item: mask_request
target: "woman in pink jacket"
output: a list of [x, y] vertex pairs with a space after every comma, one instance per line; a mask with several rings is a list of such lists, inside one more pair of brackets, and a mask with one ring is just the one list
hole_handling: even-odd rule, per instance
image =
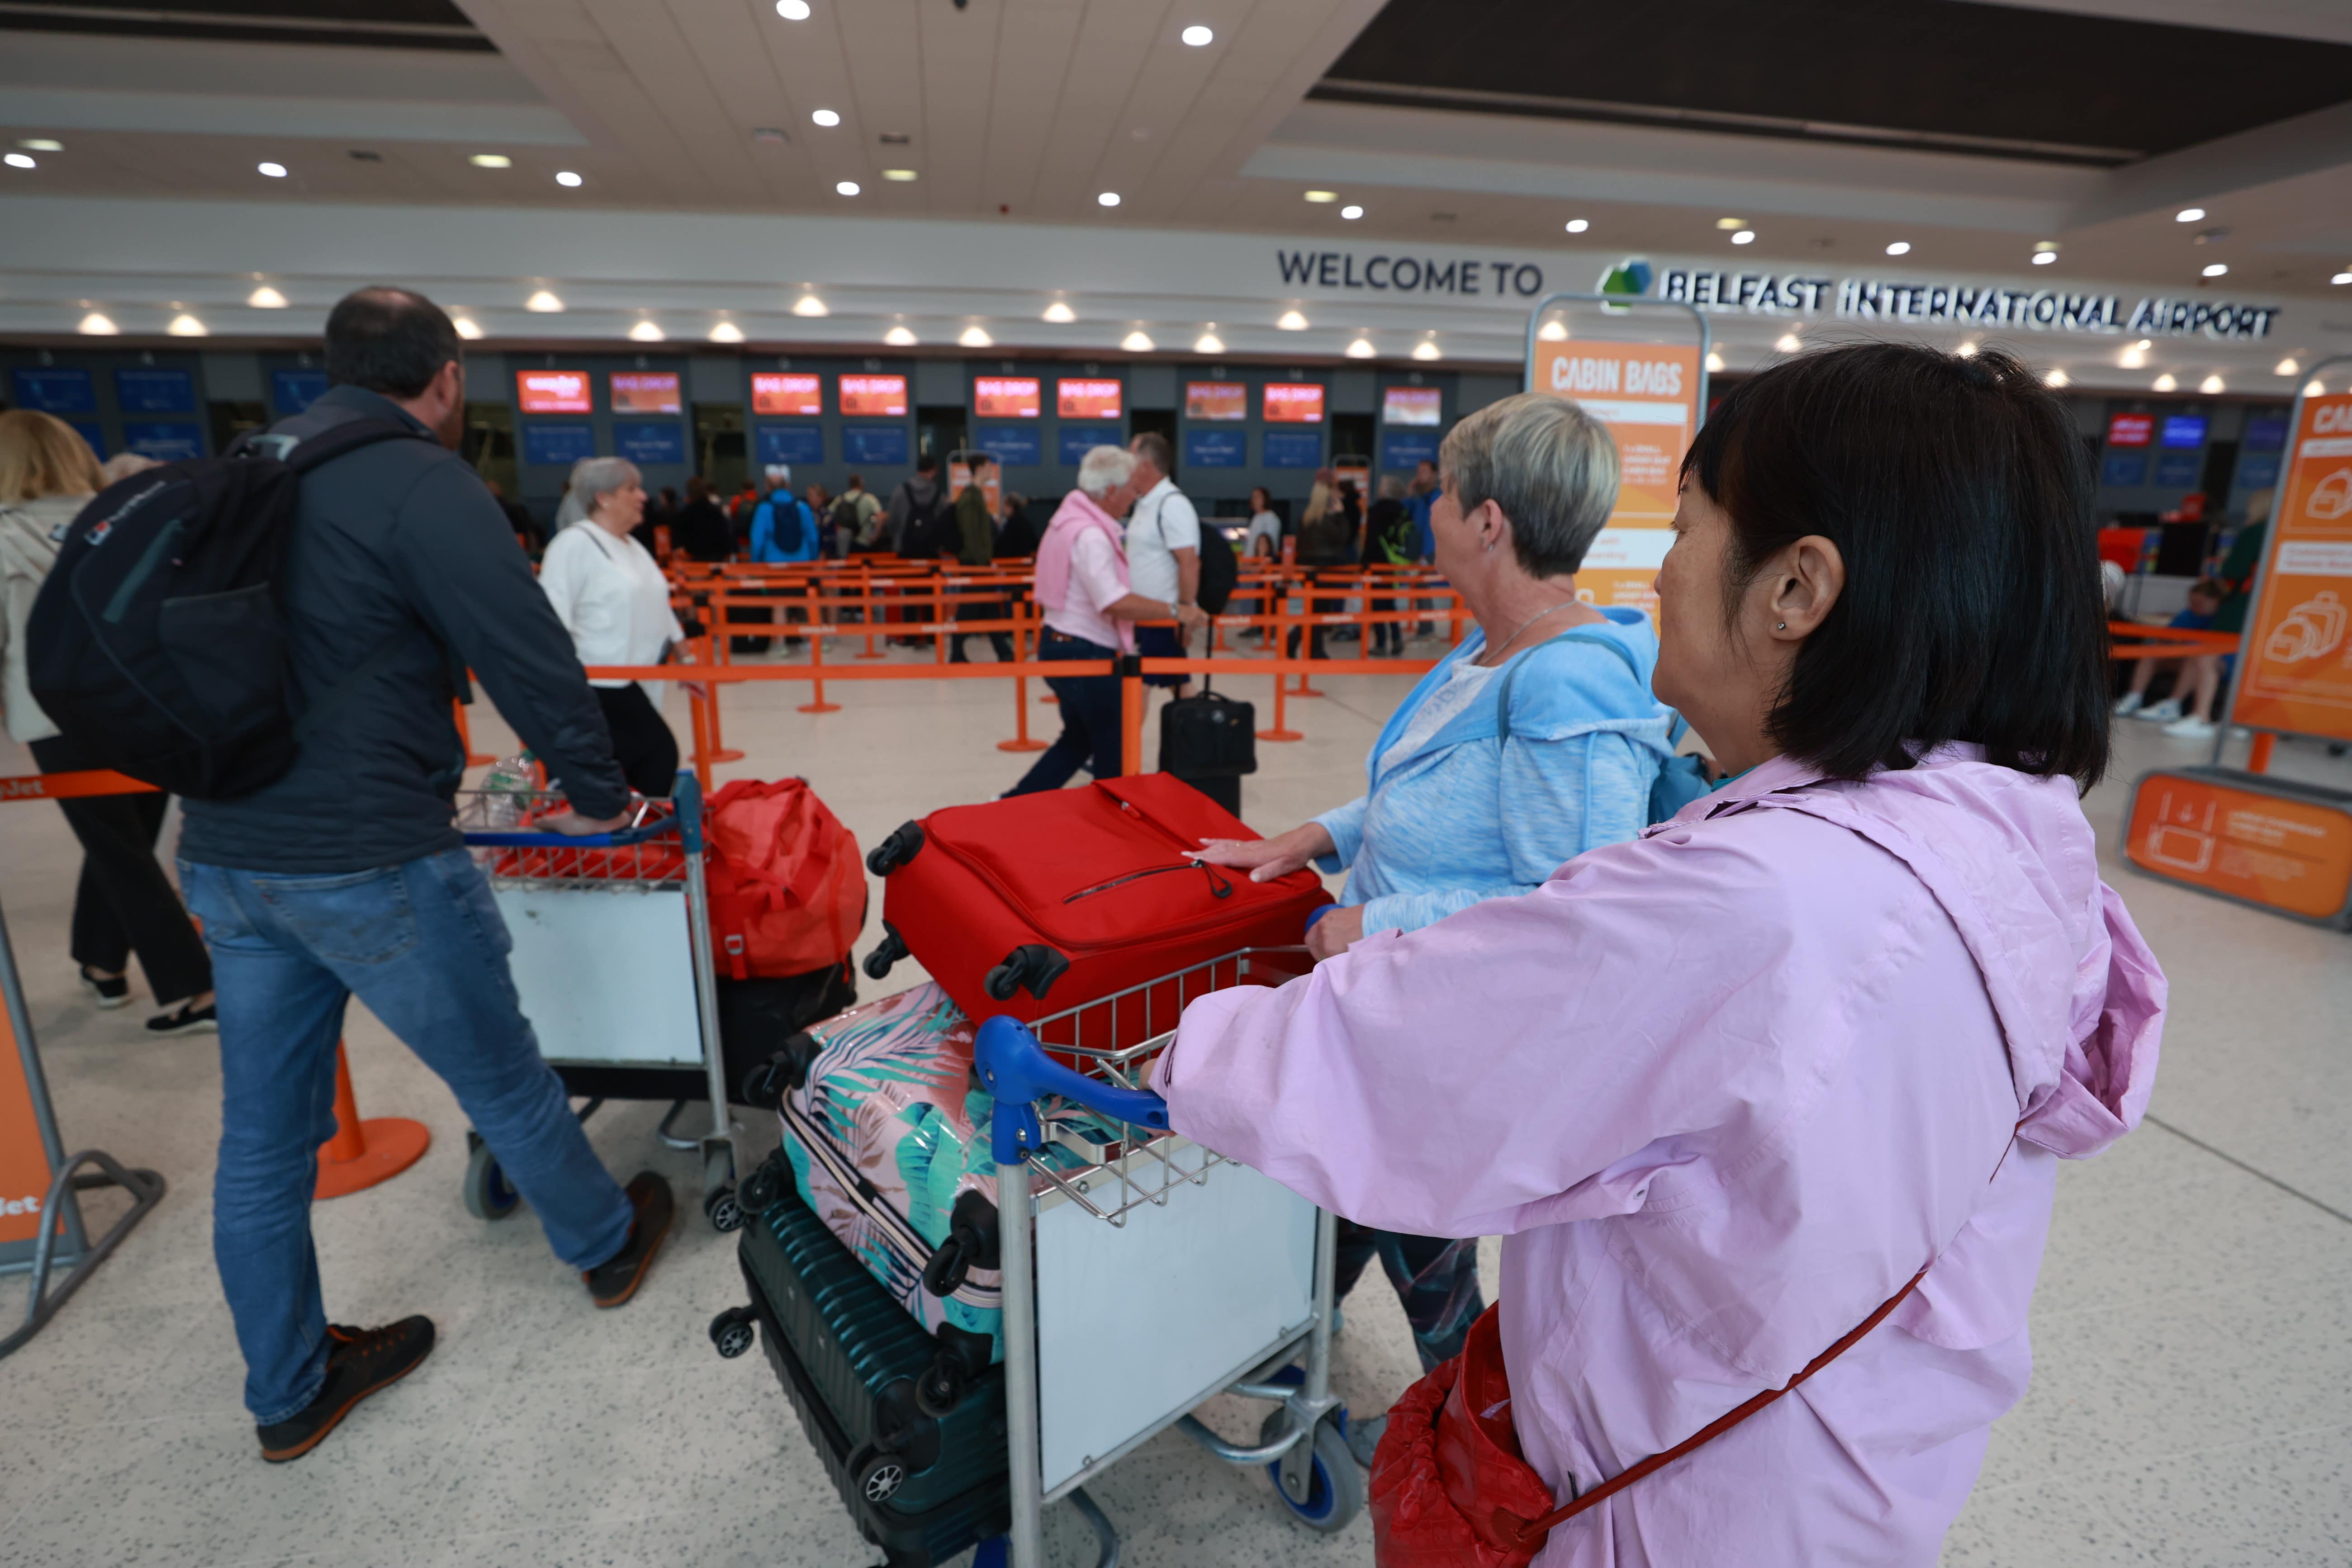
[[1416, 932], [1377, 932], [1285, 988], [1226, 990], [1194, 1003], [1155, 1072], [1176, 1129], [1360, 1223], [1422, 1235], [1504, 1235], [1499, 1335], [1524, 1458], [1563, 1504], [1784, 1383], [1927, 1269], [1889, 1318], [1785, 1399], [1550, 1532], [1538, 1564], [1931, 1564], [1979, 1470], [1991, 1422], [2021, 1396], [2031, 1367], [2025, 1319], [2051, 1216], [2057, 1159], [2093, 1155], [2137, 1123], [2155, 1074], [2165, 981], [2115, 894], [2102, 884], [2079, 796], [2107, 763], [2105, 633], [2084, 455], [2071, 418], [2010, 356], [1868, 344], [1800, 358], [1755, 376], [1727, 397], [1688, 455], [1674, 544], [1657, 578], [1663, 647], [1654, 682], [1736, 777], [1637, 840], [1584, 853], [1529, 896], [1486, 902]]

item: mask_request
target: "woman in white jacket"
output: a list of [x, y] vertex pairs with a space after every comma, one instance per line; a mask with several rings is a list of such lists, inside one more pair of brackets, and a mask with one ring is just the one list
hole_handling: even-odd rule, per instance
[[[646, 500], [638, 469], [624, 458], [602, 458], [585, 460], [574, 469], [570, 498], [582, 510], [582, 520], [561, 531], [544, 552], [539, 581], [585, 667], [663, 663], [670, 645], [684, 638], [684, 630], [670, 608], [669, 585], [652, 556], [629, 535], [641, 520]], [[591, 682], [605, 716], [616, 757], [631, 787], [648, 796], [668, 795], [679, 764], [678, 747], [661, 712], [667, 683], [597, 678]]]

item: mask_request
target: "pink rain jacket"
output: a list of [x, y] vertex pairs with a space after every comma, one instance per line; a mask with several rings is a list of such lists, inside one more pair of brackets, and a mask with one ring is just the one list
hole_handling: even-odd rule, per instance
[[1539, 1566], [1931, 1564], [1979, 1468], [1990, 1423], [2021, 1395], [2031, 1367], [2025, 1320], [2051, 1215], [2056, 1159], [2093, 1155], [2138, 1122], [2157, 1065], [2166, 982], [2115, 893], [2098, 879], [2094, 838], [2070, 780], [2035, 780], [1950, 745], [1910, 771], [1834, 783], [1785, 758], [1768, 763], [1633, 841], [1588, 851], [1528, 896], [1487, 901], [1412, 933], [1379, 932], [1280, 990], [1239, 987], [1195, 1001], [1154, 1073], [1178, 1131], [1361, 1223], [1418, 1234], [1504, 1237], [1500, 1326], [1525, 1456], [1561, 1500], [1677, 1442], [1813, 1359], [1934, 1259], [1921, 1289], [1891, 1320], [1785, 1400], [1551, 1534]]

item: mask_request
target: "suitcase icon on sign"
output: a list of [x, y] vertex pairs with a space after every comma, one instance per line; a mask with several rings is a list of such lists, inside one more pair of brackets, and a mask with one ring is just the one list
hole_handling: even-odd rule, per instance
[[2215, 808], [2213, 801], [2206, 800], [2201, 815], [2192, 806], [2179, 812], [2178, 823], [2170, 790], [2161, 795], [2157, 821], [2150, 828], [2142, 845], [2142, 854], [2149, 862], [2192, 874], [2204, 872], [2210, 868], [2216, 840], [2210, 832]]
[[2342, 640], [2351, 614], [2334, 590], [2325, 590], [2290, 610], [2266, 640], [2263, 654], [2273, 661], [2290, 664], [2320, 658], [2333, 651]]

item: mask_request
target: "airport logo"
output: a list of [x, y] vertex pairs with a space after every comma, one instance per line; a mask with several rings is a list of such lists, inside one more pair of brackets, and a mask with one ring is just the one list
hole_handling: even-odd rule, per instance
[[2123, 296], [1948, 282], [1676, 268], [1662, 273], [1655, 298], [1713, 311], [1759, 314], [1832, 315], [1844, 320], [1893, 321], [1911, 324], [1994, 326], [2032, 331], [2248, 340], [2266, 338], [2281, 307], [2148, 297], [2126, 310]]

